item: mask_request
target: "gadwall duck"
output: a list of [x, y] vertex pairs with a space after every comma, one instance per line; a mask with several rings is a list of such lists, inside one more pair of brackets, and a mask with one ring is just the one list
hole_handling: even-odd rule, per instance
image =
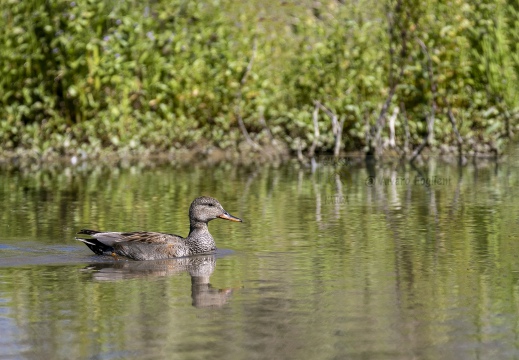
[[242, 220], [229, 214], [216, 199], [209, 197], [198, 197], [192, 203], [189, 210], [190, 228], [189, 235], [185, 238], [172, 234], [153, 232], [106, 232], [85, 229], [81, 230], [76, 234], [92, 236], [89, 238], [76, 237], [76, 240], [83, 242], [96, 254], [101, 255], [123, 256], [135, 260], [153, 260], [175, 258], [210, 253], [216, 250], [215, 242], [208, 229], [208, 222], [214, 219], [219, 218], [242, 223]]

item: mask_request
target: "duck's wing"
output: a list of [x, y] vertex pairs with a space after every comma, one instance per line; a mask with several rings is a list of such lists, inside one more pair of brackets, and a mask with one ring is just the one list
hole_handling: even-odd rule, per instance
[[[172, 234], [155, 232], [126, 232], [122, 233], [103, 233], [102, 237], [107, 239], [107, 241], [115, 241], [115, 243], [135, 243], [157, 245], [166, 244], [170, 244], [178, 242], [184, 240], [181, 236]], [[95, 235], [101, 235], [100, 233]]]
[[[179, 236], [165, 233], [141, 232], [133, 232], [129, 233], [119, 233], [115, 241], [113, 246], [116, 254], [127, 257], [134, 260], [149, 260], [166, 259], [185, 256], [189, 255], [189, 251], [183, 238]], [[105, 238], [110, 239], [115, 235], [111, 234]]]
[[[151, 245], [170, 244], [180, 242], [184, 239], [177, 235], [164, 233], [154, 232], [102, 232], [94, 230], [90, 230], [84, 229], [77, 233], [80, 234], [89, 235], [103, 244], [112, 247], [120, 243], [135, 244], [153, 244]], [[85, 241], [89, 239], [81, 239]]]

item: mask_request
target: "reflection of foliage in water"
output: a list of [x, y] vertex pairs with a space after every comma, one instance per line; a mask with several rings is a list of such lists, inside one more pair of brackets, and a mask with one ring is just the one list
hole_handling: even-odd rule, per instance
[[[300, 358], [318, 351], [323, 358], [401, 346], [418, 352], [426, 348], [432, 358], [445, 350], [444, 336], [453, 336], [452, 320], [468, 335], [477, 332], [463, 314], [452, 311], [461, 307], [472, 318], [483, 318], [487, 326], [514, 327], [516, 315], [517, 256], [516, 237], [519, 215], [517, 166], [513, 161], [497, 166], [490, 164], [457, 168], [433, 163], [423, 168], [352, 165], [339, 172], [342, 188], [304, 169], [288, 166], [280, 168], [237, 168], [227, 165], [209, 169], [145, 168], [42, 171], [29, 174], [0, 172], [0, 243], [23, 245], [24, 241], [71, 245], [89, 251], [73, 241], [74, 231], [86, 226], [118, 230], [141, 229], [188, 233], [187, 210], [192, 199], [199, 194], [213, 195], [245, 222], [238, 227], [221, 226], [216, 220], [209, 225], [219, 247], [235, 250], [237, 254], [219, 260], [210, 282], [218, 289], [244, 286], [221, 312], [203, 313], [191, 307], [191, 285], [186, 275], [149, 279], [132, 279], [119, 282], [95, 282], [77, 266], [39, 266], [0, 268], [0, 298], [9, 297], [5, 305], [30, 349], [39, 349], [50, 359], [61, 352], [79, 358], [109, 351], [147, 351], [156, 356], [161, 348], [172, 352], [181, 348], [196, 354], [243, 354], [250, 344], [260, 344], [261, 349]], [[378, 178], [413, 177], [420, 171], [426, 176], [440, 175], [454, 179], [445, 186], [364, 185], [370, 171], [375, 171]], [[348, 203], [325, 204], [325, 196], [344, 196]], [[348, 348], [336, 348], [334, 343], [350, 341]], [[337, 175], [337, 170], [324, 166], [321, 170]], [[209, 349], [201, 346], [206, 343], [216, 344]], [[232, 339], [233, 350], [225, 348]], [[203, 332], [194, 336], [193, 327]]]

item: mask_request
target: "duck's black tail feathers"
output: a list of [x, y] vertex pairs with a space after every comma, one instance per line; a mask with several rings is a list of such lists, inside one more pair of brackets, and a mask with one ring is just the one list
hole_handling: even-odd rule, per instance
[[[114, 253], [114, 247], [104, 244], [98, 240], [94, 238], [90, 238], [86, 239], [87, 238], [76, 237], [75, 239], [82, 242], [92, 250], [95, 254], [100, 255], [110, 255]], [[94, 235], [102, 231], [83, 229], [76, 234], [81, 235]]]

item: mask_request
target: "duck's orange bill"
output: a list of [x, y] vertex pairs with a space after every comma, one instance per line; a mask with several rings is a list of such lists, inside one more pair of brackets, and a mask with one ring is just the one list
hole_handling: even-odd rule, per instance
[[242, 222], [242, 220], [229, 214], [229, 213], [226, 212], [219, 216], [218, 216], [219, 218], [236, 222]]

